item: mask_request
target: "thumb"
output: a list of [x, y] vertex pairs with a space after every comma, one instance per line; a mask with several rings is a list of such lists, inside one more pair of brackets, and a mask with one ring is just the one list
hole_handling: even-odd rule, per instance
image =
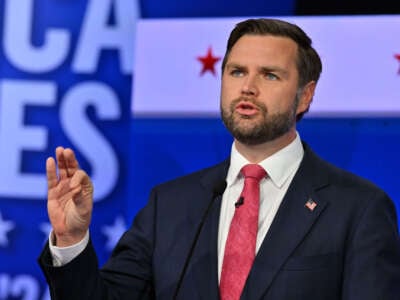
[[90, 178], [85, 171], [81, 170], [77, 170], [72, 177], [70, 183], [70, 189], [75, 191], [77, 193], [81, 192], [83, 197], [87, 197], [88, 196], [92, 197], [93, 193], [93, 185]]
[[82, 170], [77, 170], [71, 178], [70, 184], [70, 188], [73, 189], [74, 189], [81, 185], [84, 187], [91, 186], [92, 184], [90, 179], [86, 172]]

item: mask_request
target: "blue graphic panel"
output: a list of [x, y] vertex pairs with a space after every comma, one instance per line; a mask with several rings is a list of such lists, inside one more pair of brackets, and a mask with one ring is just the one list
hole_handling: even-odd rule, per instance
[[125, 212], [125, 200], [130, 194], [128, 161], [130, 154], [129, 134], [132, 72], [134, 49], [134, 27], [138, 13], [135, 1], [59, 1], [9, 0], [0, 2], [0, 28], [2, 44], [0, 53], [0, 300], [24, 300], [49, 299], [44, 278], [37, 264], [37, 258], [49, 234], [51, 228], [47, 217], [45, 163], [46, 157], [54, 155], [55, 148], [59, 145], [74, 148], [82, 168], [90, 174], [95, 186], [95, 211], [91, 228], [91, 234], [100, 262], [104, 262], [122, 232], [126, 229]]
[[277, 15], [275, 16], [291, 15], [294, 13], [296, 1], [292, 0], [269, 1], [261, 0], [253, 0], [250, 2], [243, 0], [232, 0], [228, 2], [209, 0], [195, 1], [175, 0], [169, 1], [165, 5], [157, 0], [142, 0], [141, 3], [142, 16], [145, 18], [159, 18], [206, 17], [221, 17], [244, 16], [258, 16]]
[[[180, 119], [134, 119], [132, 125], [133, 154], [131, 164], [133, 172], [132, 176], [134, 193], [134, 201], [128, 202], [128, 214], [132, 216], [144, 205], [150, 190], [153, 185], [217, 163], [228, 157], [232, 142], [232, 138], [219, 119], [199, 119], [182, 118]], [[400, 161], [397, 157], [400, 152], [400, 118], [395, 118], [305, 118], [298, 125], [298, 130], [303, 140], [307, 142], [318, 155], [337, 166], [348, 170], [370, 180], [385, 190], [393, 200], [400, 213], [400, 193], [398, 185]]]

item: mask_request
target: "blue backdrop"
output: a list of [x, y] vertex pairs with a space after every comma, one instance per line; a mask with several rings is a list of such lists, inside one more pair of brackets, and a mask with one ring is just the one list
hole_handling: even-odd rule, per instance
[[[132, 173], [132, 181], [135, 187], [135, 196], [132, 201], [128, 201], [128, 210], [130, 215], [135, 214], [137, 207], [137, 198], [142, 203], [148, 195], [151, 187], [155, 184], [199, 169], [219, 162], [229, 155], [232, 142], [232, 138], [219, 119], [198, 119], [135, 119], [132, 123], [132, 169], [138, 171]], [[298, 130], [302, 138], [323, 158], [338, 166], [369, 179], [384, 189], [396, 203], [399, 212], [400, 210], [400, 191], [398, 187], [400, 162], [398, 156], [400, 152], [400, 118], [305, 118], [298, 125]]]

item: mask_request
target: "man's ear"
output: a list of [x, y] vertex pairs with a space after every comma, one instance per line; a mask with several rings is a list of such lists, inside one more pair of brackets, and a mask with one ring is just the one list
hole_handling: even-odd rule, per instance
[[303, 87], [299, 96], [299, 100], [297, 109], [296, 113], [297, 115], [303, 113], [307, 112], [310, 106], [313, 99], [314, 94], [316, 86], [316, 82], [314, 81], [310, 81]]

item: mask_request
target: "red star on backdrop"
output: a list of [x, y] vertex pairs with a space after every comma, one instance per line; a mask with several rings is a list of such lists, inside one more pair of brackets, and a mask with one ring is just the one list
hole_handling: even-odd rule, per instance
[[197, 59], [199, 61], [202, 63], [202, 69], [200, 75], [202, 75], [206, 72], [210, 72], [215, 76], [216, 74], [215, 67], [216, 61], [217, 63], [220, 59], [221, 61], [221, 57], [214, 56], [212, 52], [212, 48], [210, 47], [209, 47], [206, 55], [204, 56], [198, 56]]
[[[394, 56], [399, 62], [400, 64], [400, 54], [395, 54]], [[400, 69], [399, 67], [398, 74], [400, 74]]]

